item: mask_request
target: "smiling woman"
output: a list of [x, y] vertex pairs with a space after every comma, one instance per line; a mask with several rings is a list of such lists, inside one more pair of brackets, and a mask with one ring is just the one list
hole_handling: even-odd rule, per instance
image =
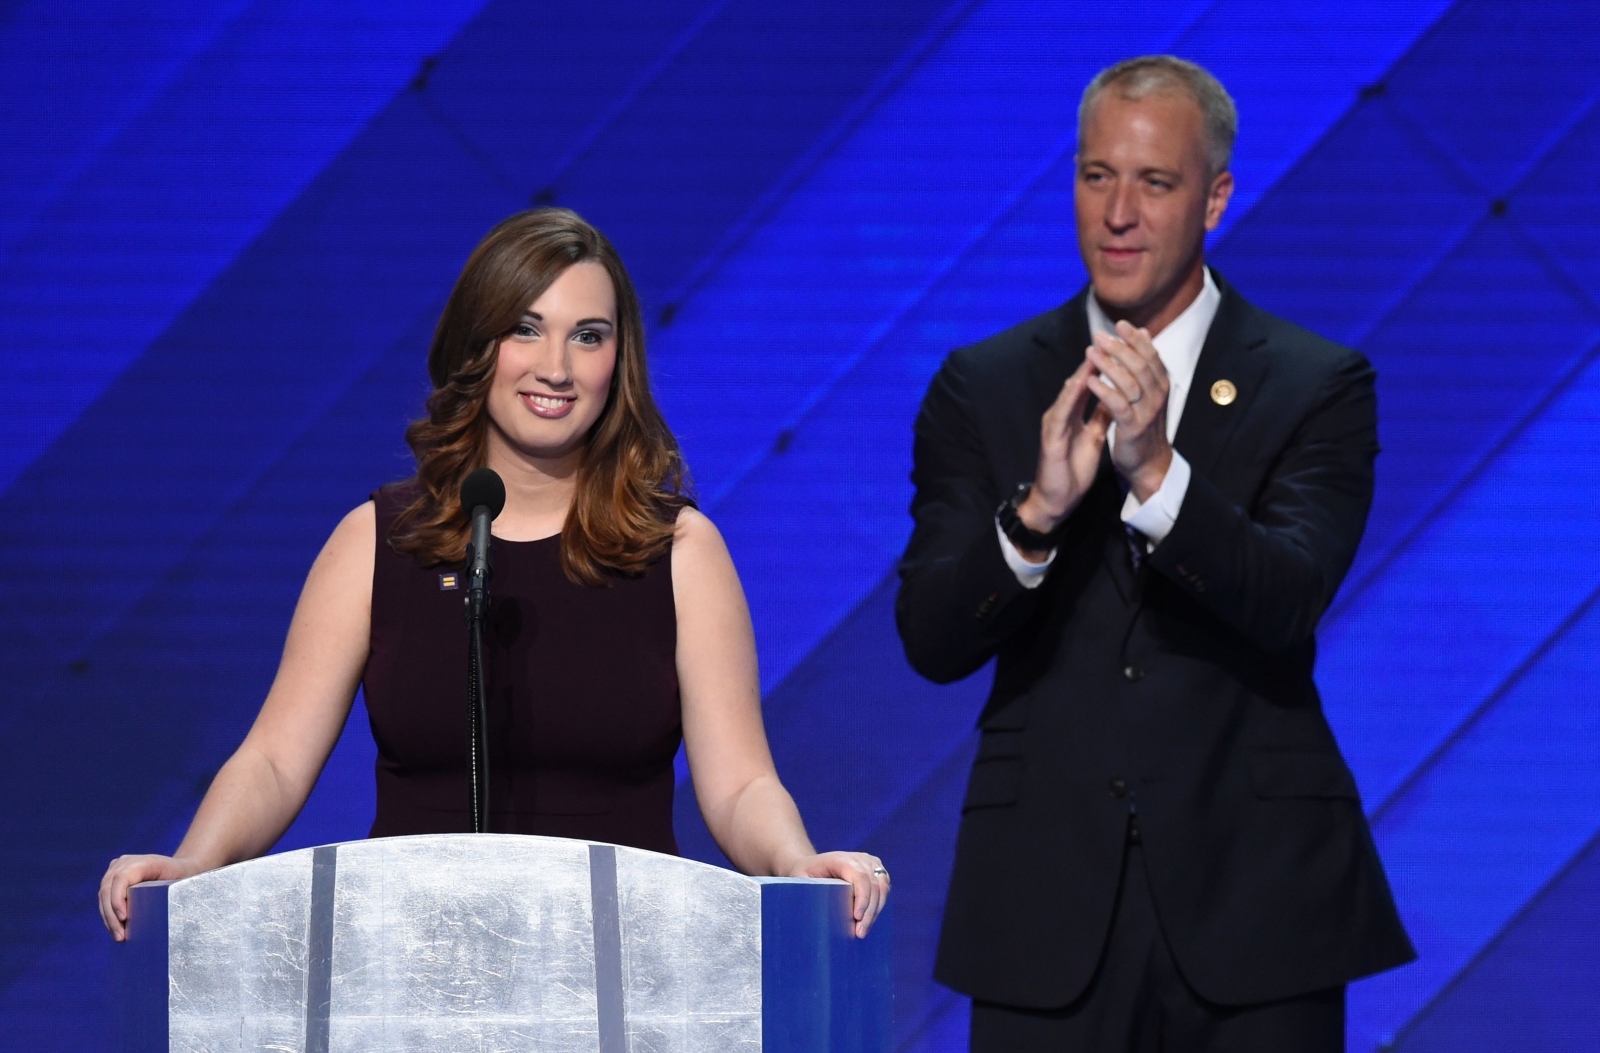
[[460, 561], [468, 538], [456, 491], [468, 470], [484, 465], [515, 474], [526, 457], [541, 464], [539, 475], [572, 479], [571, 502], [559, 502], [562, 522], [552, 523], [553, 505], [538, 522], [519, 523], [524, 510], [509, 505], [498, 526], [542, 537], [560, 531], [563, 569], [574, 581], [600, 586], [611, 571], [636, 572], [658, 559], [671, 543], [676, 510], [686, 504], [684, 463], [650, 393], [640, 306], [624, 266], [605, 237], [568, 210], [543, 209], [518, 214], [493, 229], [470, 257], [437, 327], [428, 361], [434, 389], [425, 418], [414, 423], [406, 434], [418, 461], [418, 493], [400, 514], [392, 540], [395, 547], [428, 562]]
[[378, 747], [377, 810], [370, 837], [468, 830], [467, 643], [455, 570], [463, 560], [470, 525], [458, 499], [461, 482], [474, 468], [492, 467], [506, 483], [506, 503], [494, 524], [494, 585], [485, 644], [491, 831], [582, 838], [673, 853], [674, 756], [682, 742], [706, 824], [734, 865], [751, 874], [843, 878], [853, 885], [856, 932], [864, 936], [889, 894], [888, 874], [877, 858], [860, 853], [817, 853], [775, 770], [762, 725], [753, 632], [737, 574], [717, 528], [693, 507], [678, 446], [650, 395], [639, 304], [621, 260], [605, 237], [569, 210], [545, 209], [517, 214], [494, 228], [469, 258], [438, 324], [427, 361], [433, 388], [425, 415], [406, 431], [418, 466], [414, 478], [382, 488], [342, 520], [313, 565], [291, 624], [278, 675], [246, 740], [216, 777], [175, 856], [122, 856], [109, 867], [100, 890], [100, 912], [114, 939], [125, 939], [128, 886], [143, 880], [182, 878], [268, 851], [304, 805], [361, 687]]

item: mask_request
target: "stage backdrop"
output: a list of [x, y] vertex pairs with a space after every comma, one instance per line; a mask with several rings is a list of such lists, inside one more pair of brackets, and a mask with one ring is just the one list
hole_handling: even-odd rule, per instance
[[[610, 233], [647, 303], [655, 383], [710, 513], [727, 535], [754, 609], [771, 741], [819, 844], [877, 851], [896, 874], [897, 1036], [902, 1051], [963, 1049], [965, 1003], [929, 981], [931, 955], [985, 672], [949, 689], [921, 683], [906, 667], [892, 626], [893, 563], [908, 533], [910, 421], [944, 353], [1062, 302], [1082, 283], [1069, 213], [1076, 97], [1096, 69], [1133, 53], [1172, 52], [1207, 64], [1235, 94], [1241, 115], [1235, 200], [1213, 244], [1213, 261], [1251, 300], [1369, 354], [1381, 374], [1379, 492], [1360, 559], [1323, 626], [1319, 677], [1421, 961], [1351, 990], [1353, 1051], [1593, 1050], [1600, 1041], [1600, 354], [1600, 30], [1587, 1], [1423, 0], [1338, 4], [1248, 0], [1130, 0], [1120, 5], [929, 0], [622, 0], [591, 3], [7, 0], [0, 4], [0, 468], [0, 1031], [10, 1049], [105, 1049], [109, 947], [91, 904], [103, 865], [120, 851], [172, 850], [210, 777], [241, 737], [267, 688], [303, 574], [334, 523], [376, 486], [410, 474], [401, 431], [426, 394], [423, 356], [434, 319], [469, 248], [500, 217], [537, 203], [572, 206]], [[370, 818], [372, 746], [359, 705], [320, 786], [282, 848], [363, 836]], [[686, 853], [716, 858], [683, 783], [677, 821]]]

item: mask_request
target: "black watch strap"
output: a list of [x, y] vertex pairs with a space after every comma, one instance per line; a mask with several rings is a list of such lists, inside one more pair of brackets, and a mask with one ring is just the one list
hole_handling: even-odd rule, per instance
[[1055, 548], [1057, 541], [1055, 534], [1036, 531], [1026, 525], [1019, 516], [1018, 510], [1031, 491], [1032, 483], [1019, 483], [1012, 495], [1001, 503], [995, 515], [1003, 533], [1018, 548], [1037, 552]]

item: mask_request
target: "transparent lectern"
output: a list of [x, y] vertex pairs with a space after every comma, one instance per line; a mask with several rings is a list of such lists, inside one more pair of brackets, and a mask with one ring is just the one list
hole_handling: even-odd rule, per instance
[[435, 1053], [526, 1050], [597, 1053], [888, 1053], [891, 1037], [889, 918], [884, 915], [865, 940], [850, 936], [849, 886], [840, 881], [750, 878], [705, 864], [636, 849], [557, 838], [485, 834], [387, 838], [338, 844], [268, 856], [174, 883], [144, 883], [131, 890], [129, 943], [117, 949], [124, 1045], [131, 1052]]

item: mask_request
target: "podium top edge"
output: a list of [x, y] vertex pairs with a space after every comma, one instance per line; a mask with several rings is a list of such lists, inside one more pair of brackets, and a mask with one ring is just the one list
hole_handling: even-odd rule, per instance
[[445, 833], [409, 835], [381, 838], [358, 839], [273, 853], [227, 865], [178, 881], [146, 882], [140, 884], [153, 887], [196, 882], [207, 883], [225, 872], [274, 860], [282, 863], [292, 857], [300, 857], [308, 862], [315, 853], [331, 848], [335, 849], [423, 842], [432, 842], [441, 846], [494, 842], [530, 845], [541, 843], [566, 847], [577, 846], [611, 848], [663, 860], [692, 869], [702, 868], [758, 884], [847, 885], [842, 879], [753, 876], [698, 860], [634, 847], [580, 839], [510, 833]]
[[776, 876], [750, 876], [750, 879], [760, 884], [835, 885], [848, 886], [850, 883], [844, 879]]

